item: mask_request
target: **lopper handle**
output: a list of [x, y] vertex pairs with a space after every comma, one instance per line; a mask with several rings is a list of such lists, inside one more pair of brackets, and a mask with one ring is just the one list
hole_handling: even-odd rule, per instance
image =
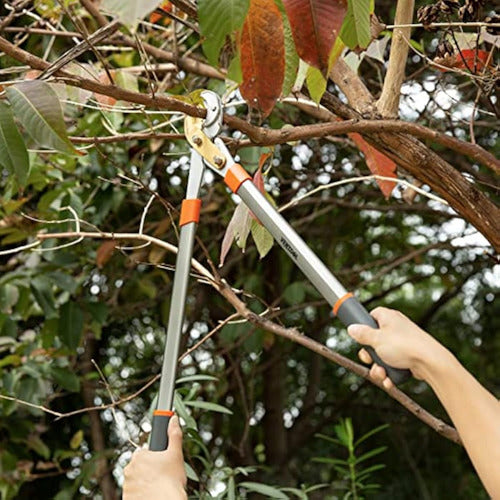
[[149, 448], [152, 451], [163, 451], [167, 449], [168, 445], [168, 428], [171, 417], [175, 414], [171, 411], [166, 411], [156, 410], [153, 415], [152, 424], [152, 429], [150, 437]]
[[[378, 324], [359, 301], [350, 294], [340, 304], [336, 310], [336, 314], [346, 327], [352, 324], [362, 324], [367, 325], [373, 328], [378, 328]], [[374, 362], [385, 369], [387, 375], [392, 380], [394, 384], [398, 385], [411, 378], [411, 372], [407, 369], [400, 369], [392, 367], [383, 362], [371, 346], [364, 346]]]

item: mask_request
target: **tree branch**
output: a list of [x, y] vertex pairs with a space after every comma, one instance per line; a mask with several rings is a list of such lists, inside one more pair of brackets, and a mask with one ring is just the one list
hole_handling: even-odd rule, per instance
[[[380, 121], [370, 125], [376, 128], [376, 132], [365, 132], [366, 139], [384, 152], [420, 180], [426, 183], [439, 193], [465, 218], [477, 227], [499, 252], [500, 250], [500, 209], [481, 192], [434, 152], [408, 134], [389, 132], [394, 127], [404, 129], [408, 124], [385, 123], [386, 131], [381, 133]], [[69, 84], [98, 93], [160, 109], [167, 109], [181, 112], [192, 116], [205, 117], [205, 110], [171, 97], [163, 96], [150, 96], [111, 85], [107, 85], [59, 70], [56, 75]], [[225, 115], [224, 119], [227, 124], [246, 133], [256, 144], [270, 144], [289, 141], [293, 138], [306, 138], [328, 135], [342, 127], [342, 123], [322, 124], [300, 127], [293, 132], [286, 130], [271, 130], [254, 126], [235, 116]], [[23, 50], [0, 37], [0, 49], [17, 60], [37, 69], [44, 70], [50, 65], [41, 59]], [[330, 105], [330, 111], [344, 118], [359, 120], [362, 116], [327, 92], [322, 100]], [[418, 132], [433, 135], [434, 131], [422, 132], [417, 125]], [[484, 151], [481, 155], [490, 158], [490, 154]], [[454, 143], [455, 148], [465, 146]], [[471, 145], [464, 148], [468, 149], [477, 146]]]
[[[210, 277], [209, 282], [234, 308], [239, 315], [251, 323], [274, 334], [301, 345], [329, 360], [339, 365], [376, 385], [423, 422], [428, 425], [439, 434], [456, 443], [461, 444], [460, 438], [456, 430], [425, 410], [407, 395], [396, 387], [387, 389], [381, 384], [371, 379], [369, 375], [369, 369], [334, 351], [322, 344], [304, 335], [294, 328], [286, 328], [269, 320], [251, 311], [228, 284], [217, 275], [213, 276], [203, 266], [193, 259], [192, 264], [198, 272], [204, 271], [200, 274]], [[39, 239], [83, 237], [105, 239], [142, 239], [157, 244], [170, 251], [176, 252], [177, 248], [156, 238], [141, 234], [125, 233], [83, 233], [68, 232], [62, 233], [38, 234]], [[123, 399], [117, 402], [103, 407], [111, 407], [124, 401]], [[77, 410], [78, 414], [89, 409]], [[75, 413], [61, 415], [65, 417]]]
[[[411, 32], [411, 27], [399, 27], [394, 29], [393, 34], [387, 72], [384, 82], [382, 92], [377, 104], [377, 108], [380, 114], [385, 117], [398, 115], [401, 86], [405, 77], [405, 71], [409, 48], [406, 40], [410, 40]], [[395, 25], [409, 24], [413, 21], [414, 0], [398, 0], [396, 8]]]

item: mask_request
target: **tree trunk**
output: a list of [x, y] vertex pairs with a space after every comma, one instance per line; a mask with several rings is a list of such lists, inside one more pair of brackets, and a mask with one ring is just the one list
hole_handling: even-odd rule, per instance
[[[98, 456], [96, 460], [95, 476], [100, 488], [104, 500], [117, 500], [118, 497], [115, 482], [112, 476], [108, 461], [105, 455], [106, 445], [102, 423], [98, 410], [88, 411], [90, 423], [90, 434], [92, 449]], [[85, 407], [95, 406], [94, 400], [95, 392], [94, 383], [84, 377], [94, 370], [91, 359], [92, 360], [97, 350], [97, 344], [94, 335], [90, 332], [85, 332], [85, 350], [82, 359], [82, 388], [81, 392]]]

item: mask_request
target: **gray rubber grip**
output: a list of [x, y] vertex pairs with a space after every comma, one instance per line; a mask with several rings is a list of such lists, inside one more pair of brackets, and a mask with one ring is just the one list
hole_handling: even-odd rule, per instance
[[[364, 324], [374, 328], [378, 328], [378, 325], [375, 320], [355, 297], [350, 297], [341, 304], [337, 312], [337, 316], [344, 324], [346, 326], [353, 324]], [[411, 378], [411, 370], [394, 368], [383, 362], [372, 347], [368, 346], [364, 346], [372, 358], [373, 362], [384, 368], [389, 378], [397, 385], [402, 383]]]
[[149, 448], [152, 451], [163, 451], [167, 449], [168, 445], [168, 427], [171, 416], [163, 415], [153, 415], [152, 425], [152, 429], [150, 437]]

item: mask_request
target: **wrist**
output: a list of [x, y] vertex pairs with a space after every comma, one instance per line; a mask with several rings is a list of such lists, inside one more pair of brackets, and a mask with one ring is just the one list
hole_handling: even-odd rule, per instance
[[452, 353], [437, 341], [431, 337], [429, 337], [429, 344], [427, 344], [420, 355], [416, 357], [415, 366], [412, 370], [415, 377], [423, 380], [433, 387], [442, 375], [448, 372], [451, 364], [457, 361], [456, 360]]

